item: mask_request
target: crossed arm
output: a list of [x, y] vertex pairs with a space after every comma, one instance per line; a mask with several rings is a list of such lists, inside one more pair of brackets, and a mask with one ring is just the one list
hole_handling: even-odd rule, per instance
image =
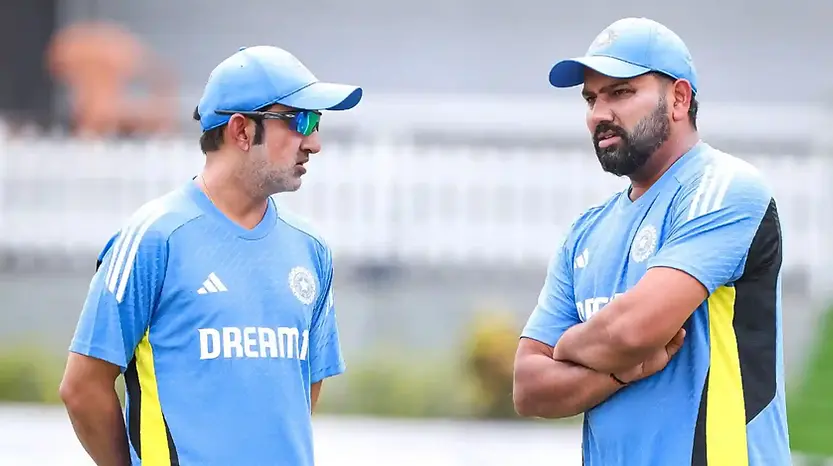
[[634, 287], [605, 306], [588, 321], [572, 327], [565, 332], [555, 347], [553, 358], [560, 361], [568, 361], [588, 367], [603, 373], [616, 373], [631, 368], [644, 361], [656, 350], [668, 344], [693, 312], [708, 296], [707, 290], [699, 281], [687, 273], [667, 267], [656, 267], [648, 270], [644, 276]]
[[623, 387], [608, 375], [568, 361], [558, 361], [553, 359], [553, 347], [529, 338], [521, 338], [515, 358], [513, 399], [516, 411], [520, 415], [525, 417], [562, 418], [575, 416], [597, 405]]
[[[650, 270], [636, 286], [607, 305], [587, 322], [575, 324], [566, 329], [553, 346], [528, 338], [521, 338], [515, 360], [515, 375], [514, 398], [516, 410], [522, 416], [561, 418], [579, 414], [601, 403], [623, 387], [610, 374], [632, 369], [645, 361], [671, 341], [690, 315], [706, 297], [706, 290], [697, 280], [685, 273], [674, 269], [658, 267]], [[665, 290], [661, 297], [653, 290]]]
[[[538, 304], [524, 331], [524, 336], [541, 341], [539, 346], [521, 339], [515, 365], [515, 401], [518, 412], [524, 416], [561, 417], [593, 407], [615, 391], [609, 375], [651, 364], [657, 370], [653, 355], [658, 354], [660, 363], [679, 348], [678, 333], [690, 316], [714, 290], [738, 277], [750, 249], [767, 211], [774, 208], [770, 190], [755, 171], [737, 161], [722, 160], [707, 168], [701, 177], [693, 178], [680, 190], [670, 209], [671, 220], [661, 247], [647, 263], [647, 271], [633, 287], [607, 304], [586, 322], [580, 322], [576, 314], [573, 284], [572, 250], [564, 244], [552, 262]], [[661, 353], [664, 346], [669, 354]]]

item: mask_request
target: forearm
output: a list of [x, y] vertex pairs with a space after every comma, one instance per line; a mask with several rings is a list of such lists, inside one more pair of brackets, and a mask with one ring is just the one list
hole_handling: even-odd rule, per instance
[[559, 418], [571, 417], [589, 410], [605, 400], [622, 387], [608, 375], [568, 362], [554, 360], [542, 355], [529, 355], [516, 366], [515, 374], [514, 399], [516, 411], [524, 417]]
[[637, 341], [630, 341], [626, 335], [600, 321], [594, 322], [595, 317], [589, 321], [572, 327], [565, 332], [554, 348], [553, 359], [560, 361], [566, 361], [590, 368], [599, 372], [606, 374], [614, 373], [631, 368], [642, 362], [655, 348], [642, 345]]
[[89, 391], [85, 393], [77, 393], [70, 398], [64, 399], [73, 428], [80, 442], [97, 466], [130, 466], [130, 457], [126, 433], [120, 405], [116, 390], [108, 390]]
[[318, 382], [311, 384], [310, 390], [311, 406], [311, 412], [314, 412], [316, 408], [320, 394], [322, 383], [322, 381], [318, 381]]

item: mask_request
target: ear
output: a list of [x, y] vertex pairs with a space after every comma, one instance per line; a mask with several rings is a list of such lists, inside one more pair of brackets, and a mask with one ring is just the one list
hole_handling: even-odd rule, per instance
[[690, 107], [693, 96], [691, 84], [686, 79], [678, 79], [673, 84], [671, 88], [673, 105], [671, 115], [674, 122], [687, 120], [688, 111]]
[[233, 144], [243, 151], [248, 151], [252, 144], [252, 139], [254, 135], [253, 129], [250, 120], [239, 114], [234, 114], [230, 118], [226, 128], [225, 140], [232, 144]]

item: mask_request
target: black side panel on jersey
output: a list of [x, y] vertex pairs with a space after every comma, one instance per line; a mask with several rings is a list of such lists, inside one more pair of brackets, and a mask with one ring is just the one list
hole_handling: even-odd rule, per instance
[[[749, 247], [743, 273], [734, 286], [734, 295], [732, 329], [736, 338], [746, 425], [762, 412], [776, 396], [777, 378], [778, 291], [777, 287], [782, 261], [782, 241], [780, 223], [775, 200], [772, 198]], [[708, 456], [720, 456], [714, 452], [710, 455], [707, 434], [708, 392], [711, 369], [706, 377], [701, 399], [695, 431], [692, 455], [692, 466], [708, 466]]]
[[125, 388], [127, 397], [129, 401], [128, 408], [128, 421], [127, 432], [130, 443], [141, 460], [141, 453], [140, 423], [141, 415], [141, 388], [139, 384], [135, 356], [130, 362], [124, 373]]
[[[127, 431], [130, 442], [139, 458], [142, 459], [142, 447], [143, 443], [141, 426], [143, 409], [148, 410], [159, 409], [159, 406], [143, 406], [142, 399], [142, 390], [136, 356], [130, 362], [124, 374], [126, 391], [129, 398], [128, 421]], [[145, 447], [159, 450], [159, 441], [164, 442], [167, 453], [165, 453], [164, 466], [179, 466], [178, 453], [167, 422], [162, 413], [161, 420], [164, 425], [165, 439], [153, 438], [144, 440], [150, 440]]]
[[708, 403], [709, 372], [707, 372], [701, 396], [697, 420], [695, 427], [691, 466], [707, 466], [706, 440], [706, 410]]
[[776, 373], [777, 345], [777, 287], [782, 261], [782, 241], [780, 224], [776, 204], [773, 198], [770, 203], [750, 247], [743, 274], [735, 285], [737, 291], [734, 322], [740, 363], [747, 423], [757, 416], [775, 397], [777, 384]]

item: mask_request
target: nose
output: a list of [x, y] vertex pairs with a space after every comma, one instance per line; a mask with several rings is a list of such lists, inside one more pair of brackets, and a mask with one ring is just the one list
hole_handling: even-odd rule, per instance
[[601, 122], [613, 122], [614, 116], [610, 106], [605, 104], [602, 99], [597, 99], [593, 106], [588, 109], [587, 120], [588, 127], [592, 133]]
[[315, 154], [319, 153], [321, 149], [321, 145], [318, 131], [316, 131], [309, 135], [310, 136], [305, 136], [302, 140], [300, 147], [301, 150], [310, 154]]

